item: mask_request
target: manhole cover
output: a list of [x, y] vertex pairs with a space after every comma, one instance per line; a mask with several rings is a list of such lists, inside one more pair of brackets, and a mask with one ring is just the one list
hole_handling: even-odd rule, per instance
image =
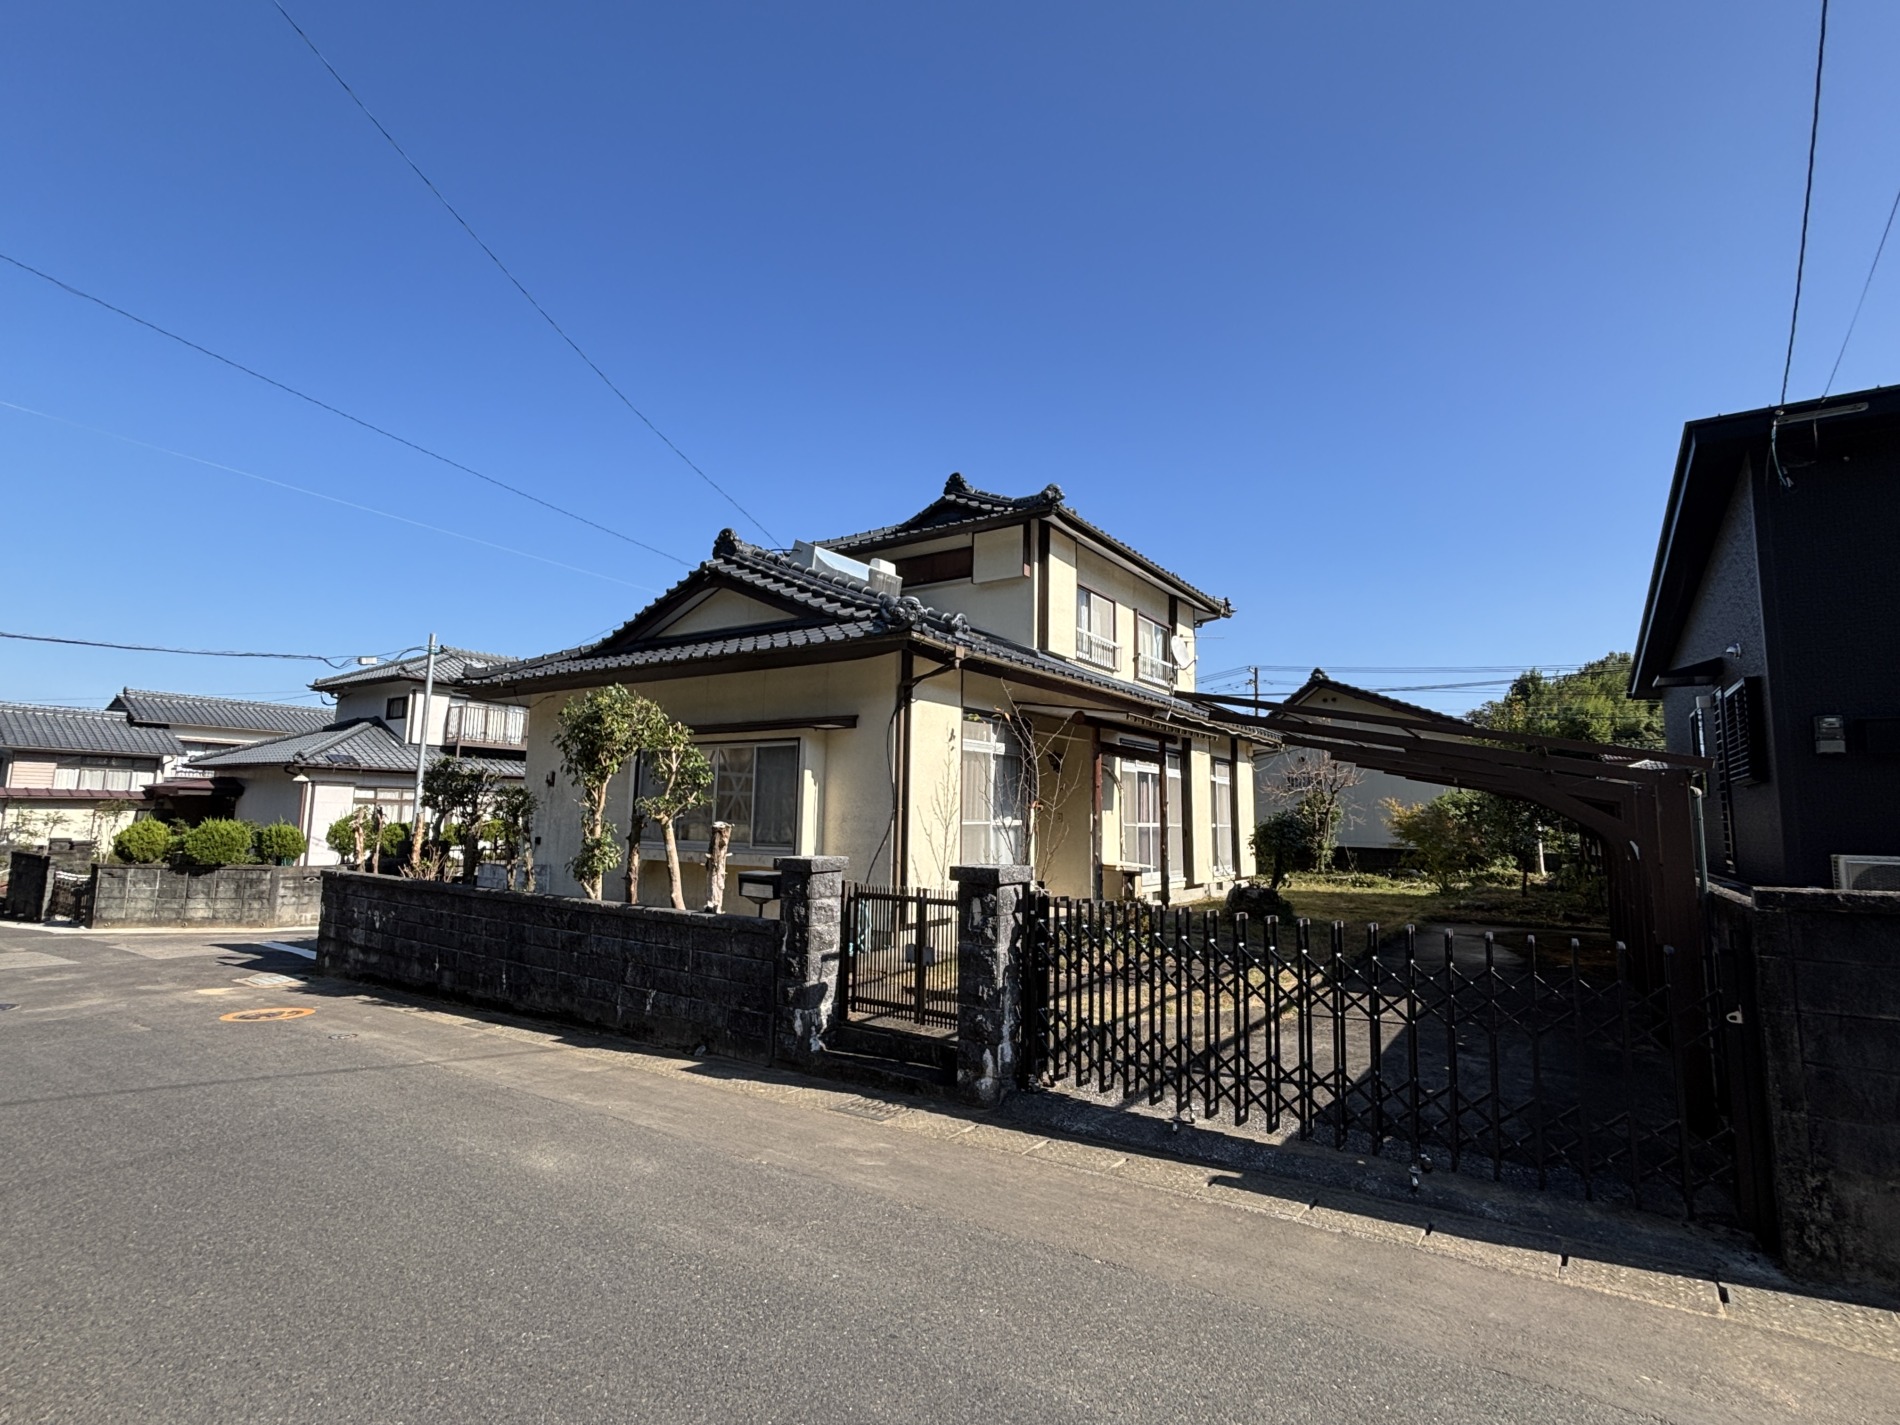
[[314, 1014], [314, 1009], [305, 1007], [277, 1007], [236, 1011], [220, 1016], [222, 1022], [267, 1022], [300, 1018]]
[[298, 978], [274, 972], [259, 972], [236, 980], [236, 983], [259, 987], [276, 987], [302, 984]]
[[885, 1121], [904, 1114], [908, 1110], [902, 1105], [861, 1098], [843, 1099], [827, 1106], [831, 1111], [873, 1120]]

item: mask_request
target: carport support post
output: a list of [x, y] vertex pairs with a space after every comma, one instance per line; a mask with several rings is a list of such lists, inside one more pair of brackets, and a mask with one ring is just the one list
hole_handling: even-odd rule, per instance
[[1032, 884], [1032, 868], [1023, 865], [954, 867], [950, 874], [957, 887], [958, 1033], [956, 1093], [961, 1100], [983, 1107], [995, 1107], [1015, 1081], [1021, 1034], [1022, 976], [1016, 949], [1019, 909]]
[[824, 1052], [824, 1039], [833, 1021], [841, 960], [842, 904], [847, 858], [834, 856], [778, 857], [773, 863], [780, 876], [780, 916], [784, 927], [778, 971], [776, 1045], [778, 1055], [789, 1064], [808, 1063]]

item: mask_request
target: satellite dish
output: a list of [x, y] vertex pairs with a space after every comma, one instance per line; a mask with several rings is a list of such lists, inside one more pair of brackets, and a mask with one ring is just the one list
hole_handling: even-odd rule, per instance
[[1175, 633], [1169, 639], [1170, 655], [1177, 667], [1186, 668], [1193, 662], [1191, 642], [1183, 634]]

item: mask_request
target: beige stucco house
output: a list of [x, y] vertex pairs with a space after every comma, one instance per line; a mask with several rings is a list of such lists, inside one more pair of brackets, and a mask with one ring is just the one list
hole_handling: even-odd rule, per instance
[[505, 782], [522, 777], [527, 715], [523, 707], [471, 698], [461, 687], [466, 680], [506, 664], [507, 658], [461, 649], [438, 649], [432, 683], [425, 655], [361, 668], [314, 681], [311, 688], [336, 699], [334, 708], [318, 709], [317, 726], [302, 732], [193, 756], [183, 773], [235, 789], [235, 815], [260, 824], [282, 821], [299, 827], [309, 843], [302, 865], [335, 865], [340, 859], [324, 840], [329, 827], [357, 807], [379, 807], [388, 823], [413, 821], [417, 756], [460, 755], [480, 763]]
[[[1028, 863], [1054, 893], [1199, 900], [1252, 872], [1253, 740], [1192, 700], [1198, 630], [1232, 609], [1076, 514], [1055, 485], [1024, 499], [985, 494], [953, 475], [936, 501], [900, 524], [777, 552], [721, 533], [708, 560], [614, 633], [591, 645], [524, 661], [464, 682], [471, 695], [513, 699], [528, 705], [527, 780], [543, 806], [537, 824], [544, 890], [579, 891], [565, 867], [577, 848], [580, 818], [552, 742], [560, 706], [579, 691], [618, 682], [651, 698], [693, 728], [716, 768], [712, 800], [680, 823], [691, 898], [704, 894], [703, 850], [713, 818], [733, 823], [732, 873], [790, 854], [845, 855], [851, 878], [869, 884], [943, 888], [953, 864]], [[637, 791], [632, 771], [616, 779], [608, 806], [624, 833]], [[664, 869], [648, 860], [640, 898], [662, 900]]]

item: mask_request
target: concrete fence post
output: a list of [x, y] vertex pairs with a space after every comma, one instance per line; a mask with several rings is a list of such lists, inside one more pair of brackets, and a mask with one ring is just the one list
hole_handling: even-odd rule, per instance
[[996, 1107], [1015, 1081], [1021, 1034], [1021, 966], [1016, 953], [1019, 906], [1031, 887], [1033, 872], [1027, 865], [953, 867], [951, 877], [957, 886], [958, 1019], [957, 1096], [982, 1107]]
[[776, 1043], [779, 1056], [792, 1064], [808, 1063], [824, 1052], [824, 1039], [834, 1020], [842, 950], [842, 904], [847, 858], [835, 856], [777, 857], [773, 864], [780, 874], [780, 912], [783, 934], [778, 975]]

